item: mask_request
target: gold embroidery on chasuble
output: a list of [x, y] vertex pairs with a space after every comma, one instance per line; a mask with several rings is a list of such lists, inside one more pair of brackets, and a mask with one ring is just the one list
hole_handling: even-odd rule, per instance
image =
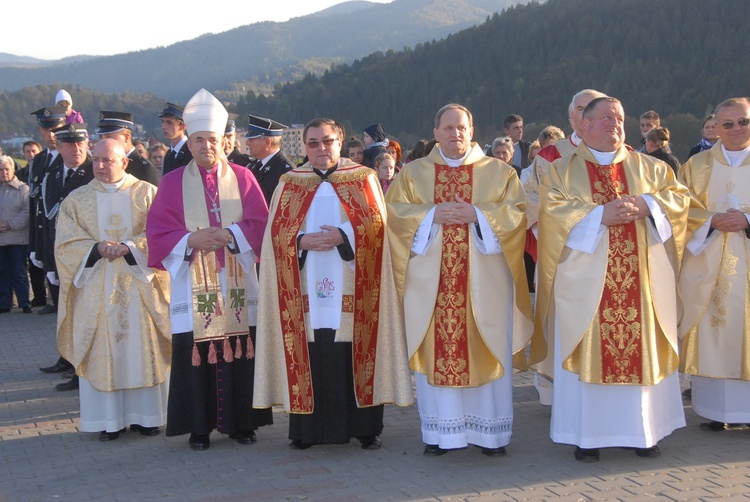
[[319, 183], [319, 177], [307, 178], [310, 182], [302, 184], [286, 180], [272, 223], [272, 241], [277, 274], [280, 320], [288, 382], [288, 389], [291, 413], [312, 414], [314, 402], [304, 316], [305, 309], [310, 309], [306, 297], [302, 293], [296, 241], [298, 233]]
[[[609, 226], [609, 246], [606, 276], [599, 308], [599, 329], [601, 341], [602, 373], [602, 382], [609, 384], [638, 384], [643, 381], [642, 368], [642, 325], [640, 279], [638, 259], [638, 241], [635, 221], [624, 225]], [[586, 161], [593, 202], [602, 205], [629, 193], [625, 171], [622, 163], [609, 166], [602, 166]]]
[[[471, 382], [470, 375], [468, 333], [468, 317], [472, 315], [469, 303], [469, 233], [467, 225], [442, 225], [442, 256], [438, 291], [434, 314], [434, 365], [434, 384], [444, 386], [468, 386]], [[466, 164], [452, 169], [446, 165], [435, 164], [435, 179], [434, 200], [436, 204], [455, 201], [456, 194], [466, 201], [471, 201], [472, 191], [472, 167]]]

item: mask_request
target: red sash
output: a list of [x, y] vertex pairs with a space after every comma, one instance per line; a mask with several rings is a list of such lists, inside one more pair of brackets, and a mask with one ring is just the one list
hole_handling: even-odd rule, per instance
[[[355, 394], [359, 407], [373, 406], [373, 399], [382, 262], [385, 229], [377, 201], [366, 175], [344, 172], [331, 175], [331, 182], [354, 229], [355, 266], [353, 338], [352, 348]], [[319, 183], [296, 184], [294, 178], [286, 180], [271, 227], [277, 274], [280, 319], [284, 342], [290, 409], [294, 413], [312, 413], [314, 406], [313, 392], [304, 316], [305, 308], [297, 255], [296, 239]]]
[[[638, 241], [635, 221], [628, 224], [609, 226], [609, 245], [606, 277], [599, 310], [602, 368], [602, 382], [612, 384], [639, 384], [642, 380], [642, 325], [640, 280], [638, 256]], [[586, 161], [591, 189], [594, 202], [602, 205], [630, 192], [622, 163], [609, 166], [602, 166]]]
[[[435, 360], [434, 379], [435, 385], [456, 387], [470, 385], [470, 378], [467, 316], [473, 315], [468, 307], [469, 291], [469, 226], [449, 224], [442, 227], [442, 256], [438, 292], [434, 317]], [[435, 163], [435, 178], [434, 201], [437, 204], [444, 202], [455, 202], [455, 194], [470, 203], [472, 195], [472, 170], [470, 164], [453, 168]]]

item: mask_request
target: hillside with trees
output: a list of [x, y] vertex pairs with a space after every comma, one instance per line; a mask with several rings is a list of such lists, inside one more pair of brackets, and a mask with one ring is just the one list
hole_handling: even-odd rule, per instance
[[374, 53], [351, 64], [342, 65], [318, 77], [309, 74], [298, 82], [276, 86], [271, 97], [250, 92], [239, 101], [237, 112], [270, 116], [283, 122], [303, 122], [314, 116], [330, 116], [344, 121], [350, 130], [358, 132], [373, 122], [383, 122], [390, 134], [410, 144], [419, 137], [431, 138], [433, 113], [443, 104], [455, 101], [467, 105], [475, 115], [475, 138], [488, 143], [502, 128], [502, 119], [509, 113], [519, 113], [528, 123], [537, 122], [536, 132], [545, 124], [553, 123], [567, 131], [567, 106], [572, 95], [582, 88], [593, 87], [621, 99], [629, 117], [627, 130], [633, 144], [638, 143], [637, 116], [649, 109], [657, 110], [671, 129], [683, 160], [689, 148], [700, 139], [700, 118], [717, 103], [730, 96], [746, 95], [750, 86], [750, 65], [744, 40], [746, 20], [750, 14], [750, 2], [743, 0], [550, 0], [545, 4], [534, 3], [511, 7], [481, 25], [450, 36], [444, 40], [424, 43], [399, 52]]
[[[276, 83], [297, 80], [307, 74], [321, 74], [332, 65], [349, 62], [375, 51], [398, 50], [428, 40], [435, 40], [485, 21], [487, 17], [507, 6], [529, 0], [396, 0], [388, 4], [359, 1], [346, 2], [314, 14], [293, 18], [286, 22], [262, 22], [244, 26], [218, 34], [210, 34], [168, 46], [82, 61], [71, 58], [69, 63], [39, 66], [39, 61], [29, 61], [21, 67], [3, 66], [0, 91], [12, 91], [28, 86], [61, 82], [107, 93], [154, 93], [174, 102], [186, 102], [198, 88], [203, 87], [211, 91], [224, 90], [226, 99], [235, 99], [249, 90], [258, 93], [269, 93]], [[13, 61], [6, 54], [0, 61]], [[211, 30], [210, 20], [206, 22], [206, 29]]]

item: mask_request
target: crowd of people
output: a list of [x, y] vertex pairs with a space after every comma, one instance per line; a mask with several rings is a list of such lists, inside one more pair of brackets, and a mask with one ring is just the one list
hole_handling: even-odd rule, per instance
[[670, 133], [653, 110], [640, 115], [642, 139], [635, 149], [625, 143], [623, 106], [617, 99], [587, 88], [574, 95], [568, 107], [571, 135], [551, 125], [532, 143], [523, 141], [523, 117], [507, 115], [502, 135], [484, 148], [474, 141], [473, 113], [461, 104], [446, 104], [434, 115], [433, 140], [421, 140], [406, 155], [380, 122], [364, 128], [361, 138], [347, 137], [340, 123], [330, 118], [312, 118], [302, 130], [307, 157], [298, 166], [281, 152], [284, 124], [249, 114], [245, 140], [250, 156], [237, 148], [237, 119], [209, 92], [202, 88], [183, 107], [167, 102], [160, 114], [165, 144], [146, 146], [133, 138], [134, 116], [125, 111], [100, 111], [94, 143], [68, 92], [60, 90], [53, 105], [33, 112], [43, 144], [24, 143], [25, 168], [18, 168], [11, 157], [0, 156], [0, 311], [10, 312], [14, 295], [22, 312], [56, 312], [58, 361], [40, 371], [70, 376], [57, 390], [79, 390], [82, 430], [112, 442], [129, 428], [145, 436], [189, 434], [188, 445], [199, 452], [210, 448], [213, 430], [247, 446], [257, 441], [257, 429], [274, 422], [271, 407], [280, 404], [289, 415], [289, 446], [298, 449], [357, 440], [363, 449], [380, 448], [385, 404], [417, 405], [425, 456], [438, 456], [473, 444], [486, 456], [505, 456], [513, 431], [513, 371], [533, 369], [541, 403], [553, 406], [549, 435], [554, 442], [573, 445], [576, 461], [598, 462], [601, 448], [626, 447], [640, 457], [660, 456], [659, 441], [685, 424], [678, 372], [691, 375], [693, 410], [708, 421], [700, 426], [710, 432], [750, 420], [750, 332], [743, 314], [749, 304], [750, 245], [750, 108], [748, 98], [728, 98], [703, 122], [702, 138], [684, 165], [669, 151]]

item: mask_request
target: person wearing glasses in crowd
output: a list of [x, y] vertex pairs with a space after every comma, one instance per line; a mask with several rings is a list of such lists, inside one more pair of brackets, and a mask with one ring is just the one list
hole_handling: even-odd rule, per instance
[[680, 359], [681, 371], [691, 376], [693, 411], [710, 421], [701, 424], [701, 428], [708, 431], [724, 431], [726, 423], [750, 423], [750, 351], [750, 328], [745, 315], [750, 301], [747, 285], [750, 275], [750, 155], [750, 101], [745, 97], [729, 99], [719, 104], [715, 112], [719, 139], [713, 147], [690, 158], [679, 172], [680, 179], [690, 189], [691, 201], [688, 222], [688, 240], [680, 275], [680, 291], [685, 308], [680, 327], [681, 347]]
[[335, 121], [324, 117], [309, 122], [302, 131], [309, 162], [282, 175], [272, 198], [269, 223], [264, 236], [260, 282], [263, 286], [260, 295], [254, 407], [267, 407], [281, 403], [289, 414], [289, 438], [294, 449], [306, 449], [313, 445], [347, 443], [355, 436], [363, 449], [377, 449], [381, 445], [379, 436], [383, 429], [383, 404], [390, 403], [405, 406], [414, 402], [407, 361], [405, 337], [396, 295], [385, 224], [386, 214], [376, 171], [340, 157], [342, 137]]

